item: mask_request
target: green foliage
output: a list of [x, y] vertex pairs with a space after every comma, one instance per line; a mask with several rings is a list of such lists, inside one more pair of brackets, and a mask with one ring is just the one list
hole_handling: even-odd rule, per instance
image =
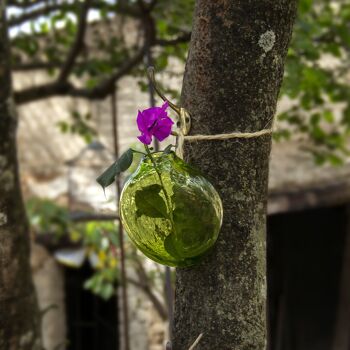
[[[290, 138], [292, 134], [301, 134], [311, 141], [310, 150], [318, 164], [329, 162], [335, 165], [341, 164], [344, 157], [349, 155], [348, 143], [350, 131], [350, 91], [348, 79], [350, 70], [350, 5], [349, 1], [301, 0], [299, 4], [299, 14], [295, 25], [293, 39], [288, 54], [285, 71], [285, 76], [280, 97], [287, 96], [295, 102], [290, 108], [278, 116], [279, 121], [285, 122], [286, 127], [281, 130], [275, 135], [276, 139]], [[335, 116], [334, 112], [335, 108], [337, 112]]]
[[119, 254], [118, 241], [118, 228], [114, 222], [93, 222], [79, 224], [75, 224], [72, 228], [76, 239], [79, 239], [86, 248], [90, 257], [94, 257], [93, 260], [95, 260], [94, 266], [95, 270], [94, 274], [85, 282], [84, 287], [90, 290], [104, 299], [108, 299], [115, 294], [115, 288], [118, 282], [119, 272], [118, 258]]
[[[108, 222], [92, 221], [85, 223], [75, 223], [71, 221], [67, 209], [56, 204], [50, 200], [37, 198], [33, 198], [26, 202], [27, 213], [32, 231], [37, 235], [45, 234], [52, 235], [57, 241], [61, 238], [66, 237], [73, 243], [85, 248], [87, 259], [93, 263], [94, 273], [85, 282], [84, 287], [105, 300], [115, 295], [120, 273], [119, 266], [119, 259], [120, 253], [118, 236], [119, 232], [118, 225], [113, 221]], [[143, 264], [144, 258], [137, 253], [133, 245], [126, 241], [125, 246], [128, 264], [138, 267]], [[147, 283], [154, 288], [154, 283], [155, 279], [163, 278], [163, 272], [156, 267], [156, 268], [147, 272]]]
[[32, 198], [26, 202], [26, 206], [28, 218], [32, 229], [37, 233], [48, 233], [53, 234], [57, 236], [61, 236], [65, 234], [69, 231], [69, 216], [67, 210], [57, 205], [51, 201], [44, 199]]
[[33, 198], [26, 202], [27, 213], [32, 230], [37, 234], [48, 234], [57, 239], [67, 236], [71, 242], [80, 243], [81, 247], [85, 247], [87, 255], [94, 264], [94, 273], [86, 282], [84, 286], [91, 291], [105, 299], [110, 298], [115, 292], [115, 287], [117, 283], [119, 274], [118, 263], [118, 228], [114, 222], [100, 222], [74, 223], [70, 220], [68, 212], [66, 209], [49, 200], [36, 198]]
[[84, 283], [84, 288], [91, 290], [95, 294], [100, 296], [104, 299], [107, 300], [115, 294], [116, 269], [104, 269], [97, 272], [90, 278]]
[[121, 173], [127, 170], [131, 165], [133, 161], [133, 155], [135, 151], [131, 149], [129, 149], [123, 153], [119, 159], [105, 170], [96, 180], [102, 187], [104, 189], [113, 183], [116, 177], [117, 176]]
[[[330, 162], [338, 165], [343, 158], [349, 155], [348, 141], [350, 130], [350, 91], [349, 87], [350, 55], [350, 4], [348, 0], [300, 0], [298, 16], [294, 29], [294, 33], [287, 59], [281, 97], [288, 97], [292, 102], [291, 106], [278, 116], [281, 127], [274, 136], [277, 141], [301, 135], [310, 144], [308, 148], [318, 163]], [[90, 10], [99, 23], [90, 23], [89, 38], [72, 71], [72, 76], [78, 78], [84, 88], [93, 88], [132, 58], [145, 40], [144, 15], [140, 15], [140, 8], [135, 0], [126, 0], [122, 2], [105, 0], [99, 2], [99, 7]], [[44, 61], [51, 63], [47, 69], [52, 76], [56, 76], [70, 49], [78, 29], [79, 1], [62, 2], [61, 7], [37, 20], [32, 20], [25, 27], [26, 31], [19, 30], [12, 40], [13, 66]], [[190, 32], [195, 0], [158, 0], [151, 13], [156, 39], [164, 42], [176, 39]], [[169, 77], [177, 77], [183, 73], [175, 70], [177, 65], [171, 64], [176, 59], [183, 63], [187, 57], [188, 43], [179, 41], [175, 44], [159, 45], [152, 49], [153, 63], [158, 73], [166, 72]], [[82, 135], [88, 142], [94, 135], [93, 131], [88, 127], [87, 118], [72, 113], [72, 123], [60, 122], [59, 126], [63, 132], [70, 132]], [[133, 68], [130, 74], [137, 78], [142, 91], [148, 91], [148, 82], [145, 76], [145, 67], [143, 61]], [[162, 90], [175, 101], [179, 99], [179, 91], [173, 90], [168, 83], [163, 83]], [[128, 26], [133, 20], [136, 28], [140, 28], [136, 40], [130, 40]]]
[[86, 143], [91, 143], [96, 135], [96, 130], [91, 127], [88, 122], [91, 120], [91, 114], [87, 113], [83, 116], [79, 111], [75, 110], [71, 112], [71, 122], [63, 121], [58, 121], [57, 125], [62, 133], [69, 133], [76, 134], [80, 136], [84, 139]]

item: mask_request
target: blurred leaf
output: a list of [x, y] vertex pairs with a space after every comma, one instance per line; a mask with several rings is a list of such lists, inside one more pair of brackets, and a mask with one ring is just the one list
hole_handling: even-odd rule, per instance
[[[350, 41], [349, 28], [350, 4], [344, 1], [333, 3], [322, 0], [300, 0], [298, 15], [295, 25], [292, 41], [288, 52], [285, 70], [285, 76], [281, 91], [281, 98], [285, 95], [297, 103], [285, 111], [278, 119], [287, 122], [293, 135], [302, 134], [313, 144], [312, 153], [317, 164], [329, 163], [333, 165], [338, 165], [341, 159], [349, 155], [348, 134], [350, 127], [350, 114], [349, 109], [350, 93], [349, 84], [344, 78], [350, 74]], [[340, 119], [334, 117], [334, 112], [335, 105], [331, 103], [337, 103], [346, 104], [344, 109], [337, 109], [343, 113]], [[274, 139], [279, 141], [290, 136], [283, 130], [274, 135]], [[327, 62], [333, 63], [329, 66]]]
[[110, 185], [114, 182], [116, 176], [117, 176], [122, 172], [126, 171], [129, 168], [133, 161], [133, 151], [132, 149], [128, 149], [127, 151], [123, 153], [121, 157], [101, 174], [96, 180], [102, 187], [104, 189]]

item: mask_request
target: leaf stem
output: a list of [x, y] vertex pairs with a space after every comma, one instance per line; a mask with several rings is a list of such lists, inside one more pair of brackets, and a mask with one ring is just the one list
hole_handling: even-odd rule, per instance
[[142, 154], [143, 155], [148, 155], [145, 153], [137, 150], [131, 149], [134, 153]]
[[169, 210], [169, 214], [170, 218], [173, 228], [174, 228], [174, 225], [172, 213], [172, 207], [170, 199], [165, 189], [165, 187], [162, 179], [161, 174], [158, 169], [157, 166], [156, 162], [152, 155], [148, 146], [146, 145], [145, 144], [145, 149], [148, 157], [149, 157], [158, 176], [162, 190], [164, 194], [167, 204]]
[[[171, 238], [174, 234], [175, 238], [177, 236], [175, 223], [174, 221], [172, 204], [169, 197], [167, 193], [162, 179], [161, 174], [157, 166], [156, 162], [151, 153], [150, 150], [146, 144], [145, 146], [146, 152], [148, 157], [149, 157], [158, 176], [160, 183], [161, 188], [164, 194], [166, 202], [169, 212], [169, 219], [171, 227], [171, 232], [167, 237], [167, 238]], [[164, 244], [164, 246], [165, 250], [172, 256], [177, 257], [176, 247], [174, 246], [171, 250], [171, 251], [168, 250]], [[176, 251], [176, 256], [175, 254]]]

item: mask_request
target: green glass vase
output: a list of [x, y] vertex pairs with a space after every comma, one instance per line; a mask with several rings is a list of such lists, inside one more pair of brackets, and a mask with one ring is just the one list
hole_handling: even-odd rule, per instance
[[174, 152], [166, 153], [159, 152], [152, 155], [153, 161], [148, 156], [142, 159], [137, 169], [131, 176], [126, 183], [121, 194], [120, 203], [120, 214], [122, 223], [132, 242], [149, 258], [159, 263], [170, 266], [185, 267], [193, 265], [200, 261], [204, 254], [212, 248], [218, 236], [222, 222], [223, 212], [221, 199], [211, 183], [197, 170], [187, 164], [181, 159], [176, 156]]

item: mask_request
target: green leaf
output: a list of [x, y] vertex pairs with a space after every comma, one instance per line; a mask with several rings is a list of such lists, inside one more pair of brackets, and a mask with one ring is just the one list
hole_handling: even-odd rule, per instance
[[118, 173], [118, 162], [116, 162], [113, 164], [102, 173], [96, 180], [102, 187], [104, 189], [110, 185], [114, 182], [115, 178], [120, 172], [120, 170]]
[[350, 126], [350, 105], [349, 105], [344, 109], [343, 113], [342, 122], [346, 125]]
[[132, 149], [128, 149], [127, 151], [122, 154], [117, 163], [120, 170], [118, 171], [122, 172], [126, 171], [130, 166], [132, 164], [133, 158], [133, 151]]
[[309, 12], [312, 5], [312, 0], [301, 0], [299, 3], [299, 10], [302, 14], [303, 13]]
[[107, 300], [112, 296], [114, 292], [114, 288], [112, 284], [108, 283], [109, 284], [105, 284], [101, 289], [101, 291], [100, 293], [101, 297], [105, 300]]
[[117, 176], [122, 172], [126, 171], [130, 166], [132, 164], [133, 158], [133, 151], [132, 149], [128, 149], [127, 151], [123, 153], [121, 157], [101, 174], [96, 180], [102, 187], [104, 189], [110, 185], [114, 182], [116, 176]]
[[335, 154], [328, 154], [327, 157], [330, 163], [334, 166], [340, 166], [344, 164], [344, 160], [340, 157]]
[[136, 191], [135, 196], [135, 202], [137, 209], [137, 216], [145, 215], [149, 217], [156, 218], [168, 218], [167, 208], [163, 198], [159, 194], [162, 189], [161, 185], [155, 184], [142, 188], [144, 189]]
[[323, 114], [323, 118], [329, 123], [333, 123], [335, 119], [334, 120], [334, 116], [332, 112], [333, 111], [327, 110], [325, 110]]

